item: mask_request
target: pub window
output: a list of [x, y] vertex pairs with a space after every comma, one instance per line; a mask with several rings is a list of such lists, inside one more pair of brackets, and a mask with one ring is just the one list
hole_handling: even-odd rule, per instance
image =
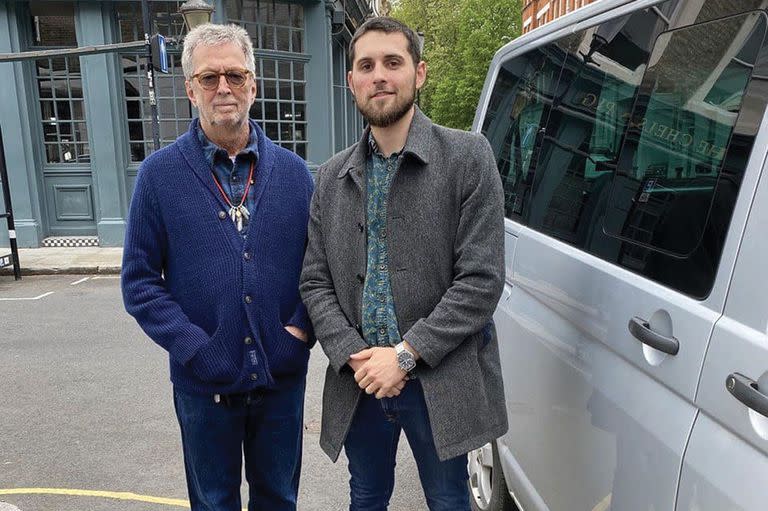
[[306, 159], [307, 133], [304, 63], [300, 62], [286, 61], [263, 57], [256, 60], [258, 89], [260, 93], [250, 111], [250, 116], [259, 123], [268, 137], [283, 147], [296, 153]]
[[58, 57], [37, 60], [35, 70], [40, 100], [40, 106], [46, 159], [47, 163], [86, 163], [90, 161], [87, 129], [84, 105], [80, 62], [78, 57]]
[[349, 60], [347, 56], [347, 41], [339, 36], [333, 39], [333, 70], [332, 74], [333, 84], [334, 113], [336, 117], [334, 121], [335, 135], [335, 150], [339, 151], [353, 144], [359, 140], [364, 128], [363, 120], [356, 107], [355, 102], [347, 83], [347, 73], [349, 69]]
[[[79, 57], [54, 57], [35, 60], [34, 74], [38, 92], [45, 159], [47, 163], [89, 163], [90, 157], [83, 94], [82, 78]], [[33, 6], [31, 19], [32, 49], [42, 49], [76, 47], [77, 43], [74, 19], [74, 8], [71, 2], [56, 4], [56, 9], [45, 10], [40, 6]]]
[[304, 52], [304, 15], [303, 6], [266, 0], [227, 0], [226, 7], [228, 21], [242, 26], [249, 32], [253, 40], [254, 47], [258, 49], [300, 53]]
[[[140, 162], [154, 150], [145, 56], [146, 51], [139, 51], [120, 53], [120, 60], [122, 71], [130, 162]], [[169, 74], [155, 72], [155, 89], [158, 111], [160, 139], [161, 146], [168, 145], [187, 130], [193, 115], [192, 106], [187, 98], [181, 61], [181, 47], [168, 49], [169, 65]], [[177, 11], [182, 1], [151, 1], [149, 5], [152, 30], [165, 36], [179, 38], [185, 31], [182, 15]], [[121, 2], [116, 5], [117, 20], [121, 42], [143, 40], [144, 34], [140, 2]]]
[[229, 22], [242, 26], [251, 36], [256, 55], [256, 79], [258, 88], [256, 100], [250, 111], [250, 116], [258, 122], [267, 136], [279, 145], [305, 158], [307, 153], [307, 137], [305, 59], [296, 57], [291, 54], [301, 54], [305, 51], [304, 38], [304, 6], [266, 0], [226, 0], [226, 13]]

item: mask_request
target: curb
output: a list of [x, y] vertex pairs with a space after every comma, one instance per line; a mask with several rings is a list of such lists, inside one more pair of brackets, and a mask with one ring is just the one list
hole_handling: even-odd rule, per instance
[[[22, 276], [61, 275], [94, 275], [98, 274], [105, 275], [119, 275], [121, 272], [121, 266], [82, 266], [60, 267], [26, 267], [22, 266], [21, 269]], [[13, 267], [11, 266], [0, 269], [0, 276], [8, 275], [13, 276]]]

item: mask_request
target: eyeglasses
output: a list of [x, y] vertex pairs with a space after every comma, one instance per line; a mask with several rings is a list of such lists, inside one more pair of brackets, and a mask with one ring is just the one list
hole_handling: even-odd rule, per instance
[[199, 73], [192, 76], [191, 79], [197, 79], [202, 88], [206, 90], [214, 90], [218, 88], [220, 81], [220, 76], [224, 76], [229, 86], [235, 88], [242, 88], [246, 84], [249, 74], [252, 73], [248, 70], [243, 69], [241, 70], [230, 70], [220, 73], [208, 71]]

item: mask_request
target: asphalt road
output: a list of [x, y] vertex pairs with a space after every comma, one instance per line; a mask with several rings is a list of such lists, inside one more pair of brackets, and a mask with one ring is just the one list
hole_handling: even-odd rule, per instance
[[[149, 340], [123, 310], [117, 278], [108, 276], [69, 276], [25, 277], [20, 283], [7, 276], [0, 277], [0, 511], [159, 511], [185, 508], [186, 492], [177, 423], [173, 412], [166, 353]], [[311, 356], [306, 399], [303, 470], [298, 510], [304, 511], [332, 511], [348, 509], [348, 476], [344, 457], [333, 465], [318, 446], [322, 377], [327, 361], [318, 346]], [[426, 509], [414, 464], [403, 435], [399, 448], [396, 488], [390, 506], [390, 511], [416, 511]]]

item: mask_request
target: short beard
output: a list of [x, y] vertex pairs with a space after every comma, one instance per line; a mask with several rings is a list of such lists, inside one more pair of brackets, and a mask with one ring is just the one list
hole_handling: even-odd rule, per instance
[[368, 108], [362, 105], [356, 100], [357, 107], [363, 117], [371, 127], [385, 128], [394, 124], [406, 115], [414, 105], [416, 92], [416, 88], [414, 87], [410, 98], [406, 98], [401, 105], [397, 103], [388, 111], [377, 111], [373, 108]]

